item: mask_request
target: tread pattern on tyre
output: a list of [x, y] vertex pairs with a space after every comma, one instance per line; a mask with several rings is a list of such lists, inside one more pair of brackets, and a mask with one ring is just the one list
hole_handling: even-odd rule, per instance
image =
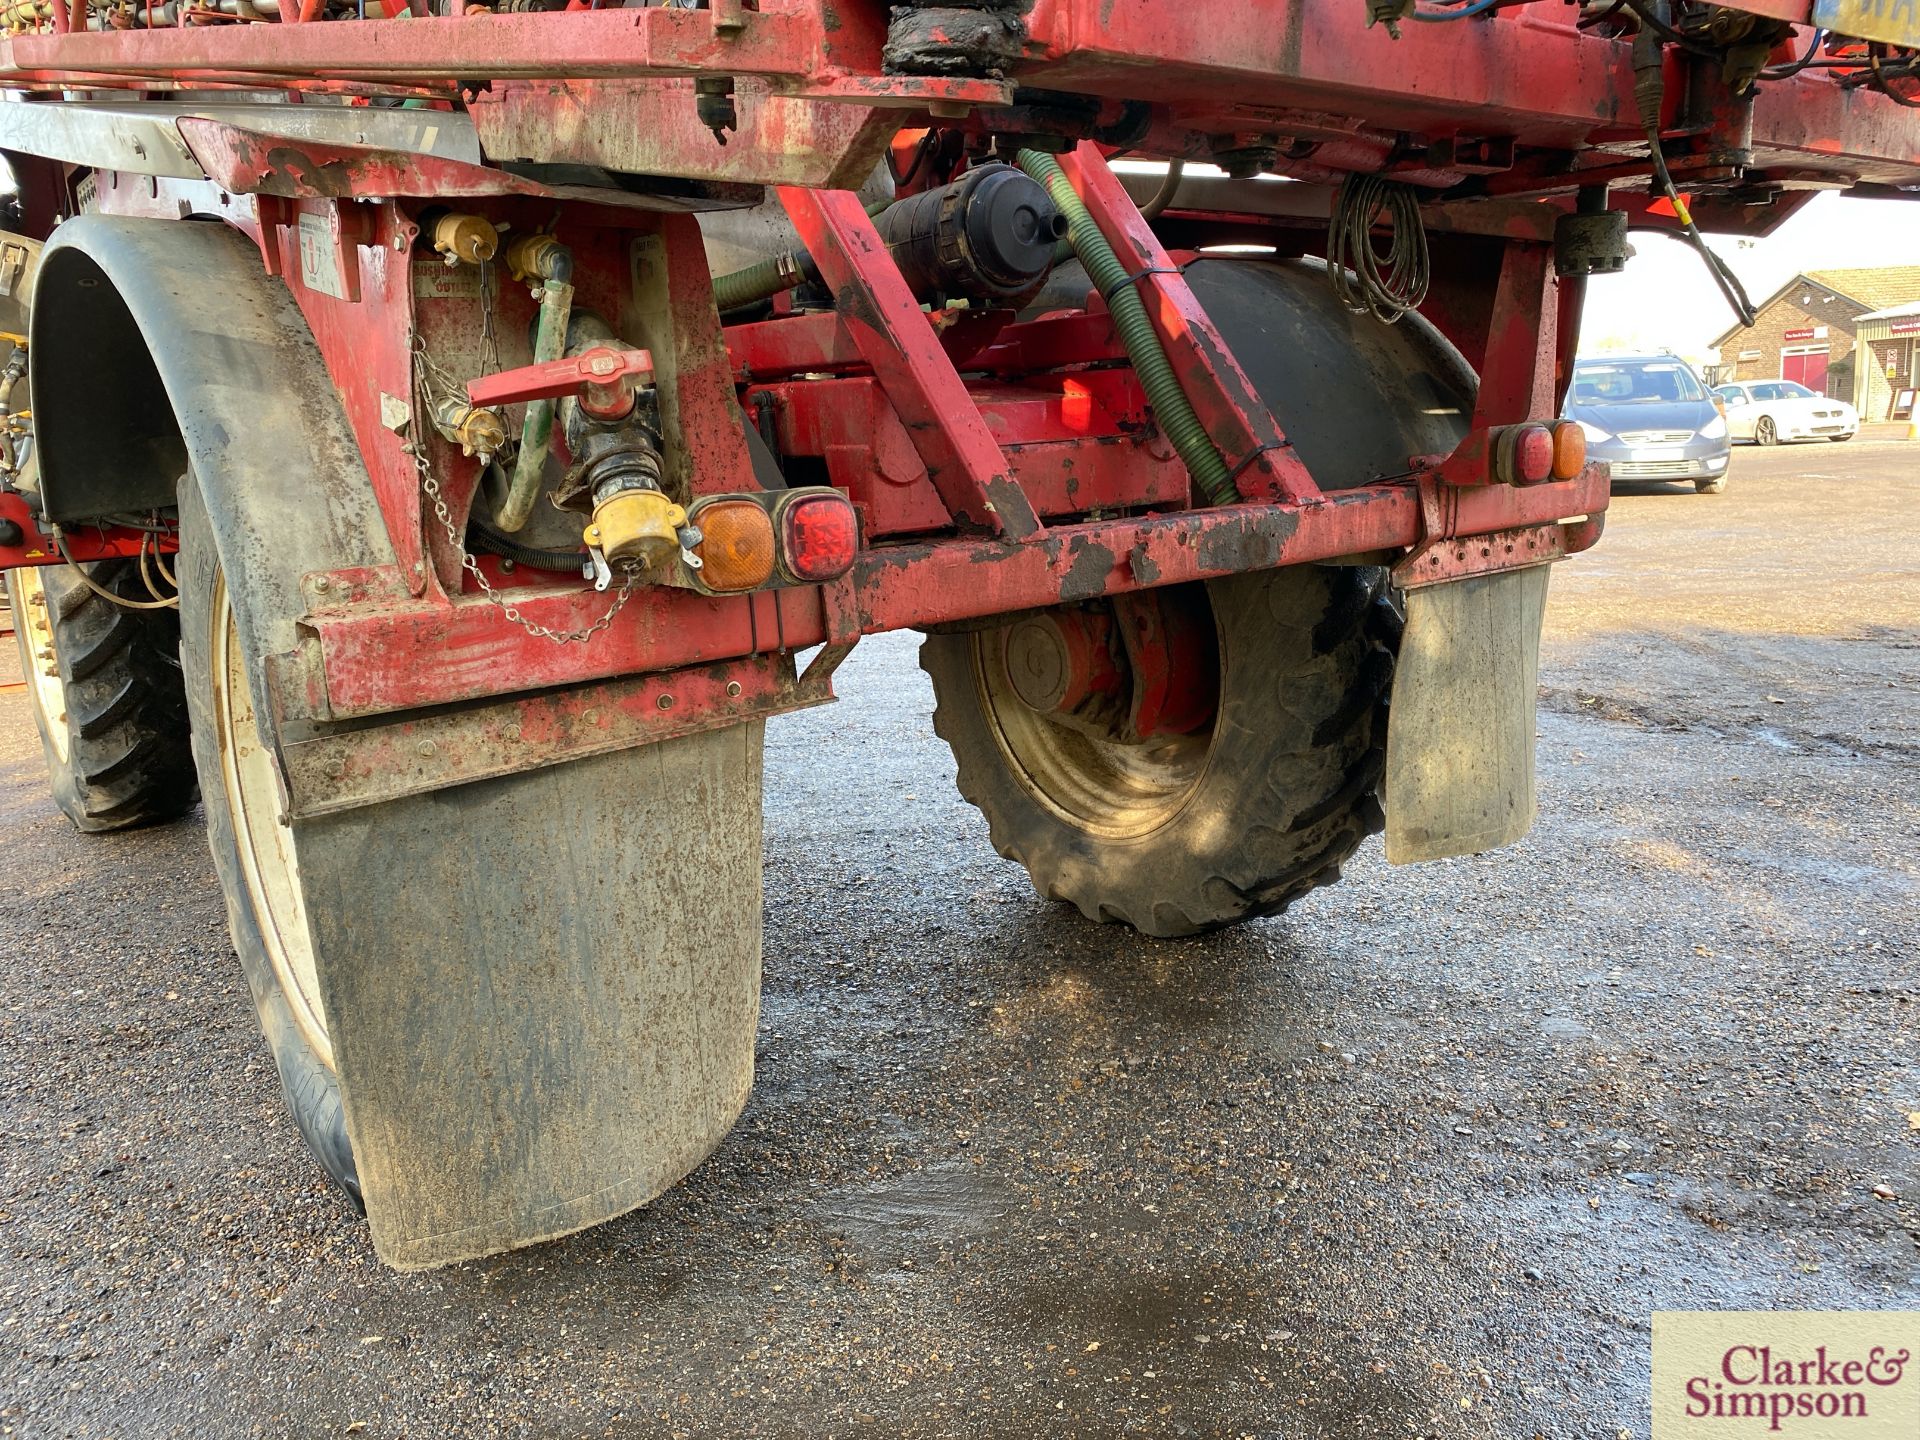
[[1039, 894], [1072, 903], [1090, 919], [1121, 922], [1156, 936], [1190, 935], [1285, 909], [1300, 896], [1334, 880], [1360, 843], [1385, 825], [1376, 790], [1385, 764], [1386, 714], [1400, 623], [1385, 594], [1385, 572], [1376, 569], [1307, 566], [1230, 577], [1207, 584], [1222, 642], [1221, 704], [1206, 770], [1181, 810], [1143, 838], [1119, 840], [1091, 835], [1035, 802], [1013, 776], [989, 721], [975, 679], [974, 636], [929, 635], [920, 657], [936, 688], [935, 730], [954, 750], [960, 794], [985, 814], [996, 851], [1026, 867]]
[[[127, 610], [92, 592], [69, 567], [49, 566], [39, 576], [53, 632], [66, 715], [38, 715], [43, 726], [64, 725], [68, 749], [64, 761], [50, 743], [46, 748], [54, 799], [79, 830], [105, 832], [174, 820], [191, 808], [197, 796], [184, 688], [178, 656], [178, 620], [175, 610]], [[132, 600], [151, 600], [135, 559], [121, 558], [94, 563], [86, 568], [95, 585]], [[23, 629], [23, 664], [37, 661], [25, 653]]]
[[357, 1209], [364, 1210], [337, 1074], [301, 1031], [274, 968], [243, 874], [234, 823], [222, 778], [220, 722], [215, 712], [211, 627], [214, 587], [219, 571], [217, 549], [198, 482], [189, 477], [181, 483], [179, 576], [185, 637], [181, 657], [200, 773], [206, 778], [204, 811], [210, 848], [226, 902], [230, 934], [279, 1076], [285, 1104], [311, 1153]]

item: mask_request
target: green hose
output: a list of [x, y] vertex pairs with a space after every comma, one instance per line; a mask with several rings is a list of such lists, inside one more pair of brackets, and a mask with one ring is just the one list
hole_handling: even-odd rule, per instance
[[[716, 310], [722, 314], [760, 302], [819, 278], [812, 260], [803, 250], [795, 249], [763, 260], [739, 270], [714, 276], [712, 281]], [[870, 217], [879, 215], [895, 203], [890, 197], [865, 204], [864, 208]]]
[[714, 276], [712, 283], [716, 309], [723, 314], [770, 298], [777, 293], [797, 287], [805, 277], [802, 266], [797, 263], [795, 255], [789, 252], [767, 258], [740, 270]]
[[[520, 445], [506, 495], [495, 518], [500, 531], [516, 532], [525, 526], [540, 492], [550, 445], [556, 403], [551, 398], [529, 401], [525, 412]], [[544, 281], [533, 351], [534, 363], [546, 363], [560, 358], [564, 353], [574, 287], [562, 279], [549, 278]], [[570, 256], [566, 275], [571, 275]]]
[[1046, 189], [1069, 224], [1068, 239], [1096, 289], [1105, 297], [1118, 333], [1160, 425], [1201, 492], [1214, 504], [1226, 504], [1239, 498], [1229, 468], [1204, 429], [1171, 366], [1144, 307], [1125, 270], [1053, 156], [1025, 148], [1016, 155], [1017, 166]]

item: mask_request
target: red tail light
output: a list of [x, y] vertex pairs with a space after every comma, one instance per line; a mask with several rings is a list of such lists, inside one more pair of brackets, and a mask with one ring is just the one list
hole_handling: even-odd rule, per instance
[[851, 503], [838, 491], [812, 490], [791, 495], [778, 507], [777, 518], [783, 574], [797, 583], [814, 583], [838, 578], [851, 567], [860, 545], [857, 515]]
[[1498, 466], [1500, 477], [1508, 483], [1524, 485], [1539, 483], [1549, 478], [1555, 461], [1555, 435], [1545, 424], [1523, 424], [1508, 427], [1499, 439]]

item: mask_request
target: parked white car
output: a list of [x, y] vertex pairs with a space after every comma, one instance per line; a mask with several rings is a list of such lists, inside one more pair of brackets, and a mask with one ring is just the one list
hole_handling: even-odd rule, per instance
[[1859, 426], [1858, 415], [1851, 405], [1816, 393], [1798, 382], [1774, 380], [1720, 385], [1713, 391], [1724, 403], [1731, 438], [1766, 445], [1805, 439], [1851, 440]]

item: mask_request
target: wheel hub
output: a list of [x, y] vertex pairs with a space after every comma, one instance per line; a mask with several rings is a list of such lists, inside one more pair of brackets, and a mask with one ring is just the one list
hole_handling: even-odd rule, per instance
[[1109, 709], [1117, 710], [1127, 683], [1117, 660], [1113, 616], [1102, 609], [1063, 609], [1020, 619], [1008, 627], [1005, 652], [1009, 680], [1018, 699], [1042, 715], [1069, 716]]
[[1005, 628], [1003, 651], [1008, 685], [1019, 701], [1041, 715], [1113, 743], [1136, 744], [1195, 733], [1210, 725], [1218, 700], [1218, 653], [1212, 618], [1203, 594], [1182, 588], [1125, 594], [1090, 606], [1056, 609], [1016, 620]]

